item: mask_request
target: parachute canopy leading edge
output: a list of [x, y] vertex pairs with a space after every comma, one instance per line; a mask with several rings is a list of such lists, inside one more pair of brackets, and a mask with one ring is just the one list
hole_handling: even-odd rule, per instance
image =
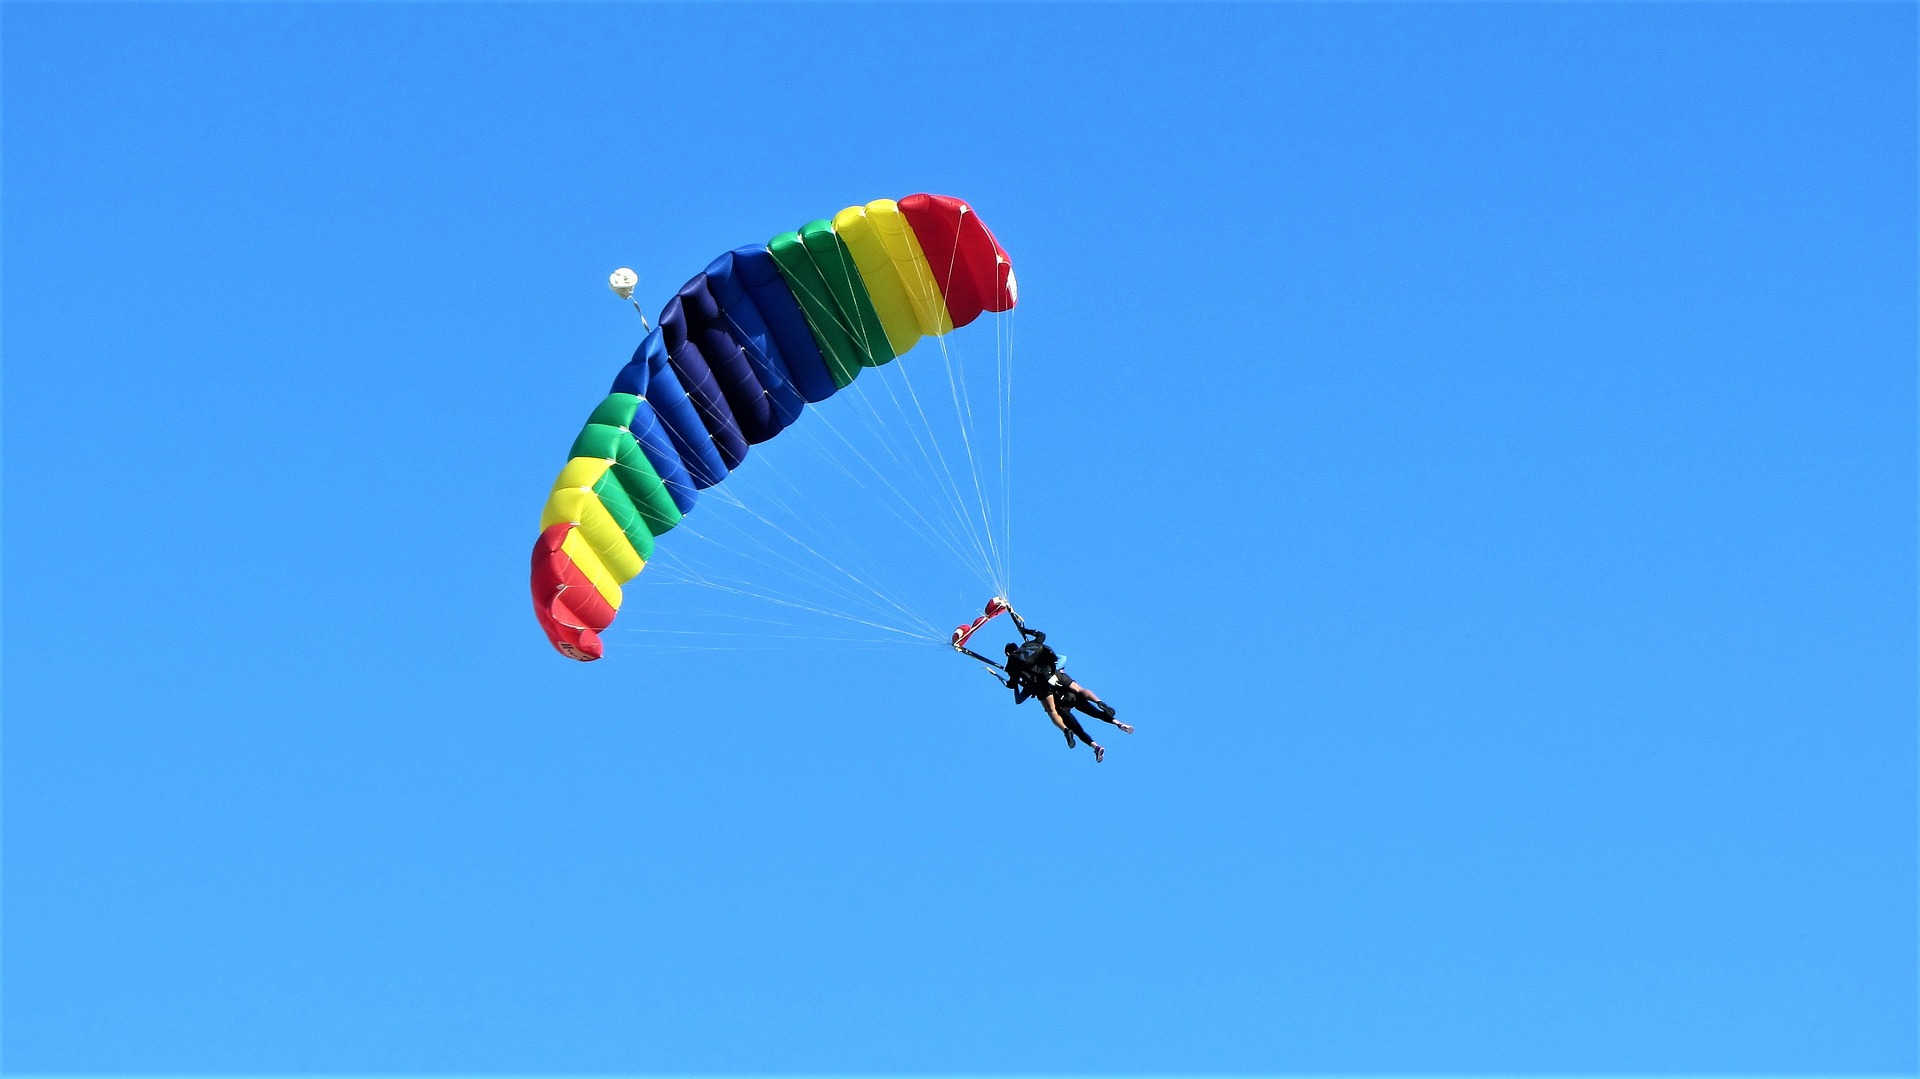
[[531, 588], [536, 615], [551, 644], [564, 655], [586, 662], [604, 655], [599, 633], [611, 623], [622, 601], [622, 586], [641, 571], [660, 537], [692, 510], [697, 491], [717, 484], [744, 461], [750, 447], [784, 430], [804, 410], [854, 381], [862, 368], [886, 364], [921, 340], [971, 323], [982, 311], [1009, 311], [1018, 298], [1010, 259], [966, 202], [944, 195], [916, 194], [847, 208], [832, 217], [723, 254], [678, 290], [577, 437], [547, 500], [532, 558]]

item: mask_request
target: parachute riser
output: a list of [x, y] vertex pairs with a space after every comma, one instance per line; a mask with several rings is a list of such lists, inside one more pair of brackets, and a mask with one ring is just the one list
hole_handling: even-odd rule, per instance
[[956, 645], [956, 649], [961, 652], [996, 670], [1002, 669], [1001, 665], [963, 645]]

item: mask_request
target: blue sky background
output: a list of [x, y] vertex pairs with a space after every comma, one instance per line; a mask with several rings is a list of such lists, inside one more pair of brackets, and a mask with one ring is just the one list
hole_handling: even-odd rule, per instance
[[[5, 544], [4, 1067], [11, 1072], [1913, 1072], [1916, 1060], [1915, 9], [1907, 6], [7, 6], [4, 30]], [[1018, 266], [1014, 598], [1139, 729], [1098, 767], [950, 653], [797, 640], [766, 648], [657, 649], [616, 625], [607, 661], [583, 667], [552, 654], [528, 610], [525, 567], [541, 501], [572, 436], [640, 335], [603, 274], [634, 265], [649, 312], [714, 254], [856, 202], [923, 189], [969, 198]], [[986, 597], [953, 566], [874, 539], [844, 553], [907, 573], [931, 620], [952, 626]], [[884, 531], [833, 474], [796, 473], [855, 537]], [[681, 592], [641, 577], [628, 617], [670, 628]], [[954, 335], [968, 358], [997, 356], [987, 322]]]

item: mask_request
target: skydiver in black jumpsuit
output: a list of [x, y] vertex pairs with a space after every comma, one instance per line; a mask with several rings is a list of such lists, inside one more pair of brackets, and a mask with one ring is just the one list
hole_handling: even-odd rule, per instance
[[1090, 736], [1073, 713], [1075, 709], [1114, 725], [1124, 733], [1132, 733], [1132, 726], [1117, 721], [1113, 707], [1070, 677], [1060, 666], [1060, 658], [1046, 642], [1045, 632], [1029, 628], [1017, 613], [1008, 611], [1023, 639], [1020, 644], [1009, 643], [1006, 647], [1006, 661], [1004, 668], [970, 652], [974, 656], [1005, 672], [1004, 682], [1013, 689], [1016, 705], [1031, 697], [1039, 697], [1052, 723], [1065, 735], [1069, 748], [1074, 747], [1076, 737], [1093, 749], [1096, 763], [1103, 761], [1105, 749]]

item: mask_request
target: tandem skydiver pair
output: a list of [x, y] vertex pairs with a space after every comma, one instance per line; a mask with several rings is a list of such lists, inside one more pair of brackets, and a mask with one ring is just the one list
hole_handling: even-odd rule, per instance
[[[1062, 658], [1047, 644], [1045, 631], [1030, 628], [1003, 598], [996, 597], [988, 602], [982, 615], [969, 625], [956, 627], [951, 639], [952, 647], [986, 665], [1013, 692], [1016, 705], [1030, 698], [1039, 698], [1051, 722], [1064, 734], [1069, 749], [1076, 745], [1076, 738], [1093, 749], [1096, 764], [1104, 760], [1105, 749], [1087, 733], [1075, 714], [1076, 710], [1111, 724], [1124, 733], [1132, 733], [1133, 727], [1117, 720], [1115, 708], [1066, 674]], [[1009, 615], [1023, 640], [1005, 645], [1005, 664], [998, 663], [966, 646], [975, 631], [1003, 612]]]

